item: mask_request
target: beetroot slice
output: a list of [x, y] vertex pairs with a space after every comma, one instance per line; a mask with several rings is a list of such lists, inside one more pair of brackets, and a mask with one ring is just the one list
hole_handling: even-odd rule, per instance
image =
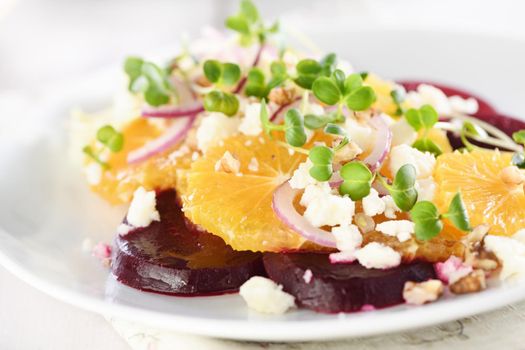
[[[374, 269], [367, 269], [358, 263], [346, 264], [330, 264], [327, 254], [307, 253], [293, 253], [287, 254], [265, 253], [263, 259], [266, 270], [270, 278], [275, 282], [283, 286], [283, 290], [295, 297], [297, 305], [317, 311], [329, 313], [358, 311], [370, 305], [379, 308], [395, 305], [404, 302], [402, 292], [406, 281], [422, 282], [436, 277], [432, 264], [424, 262], [417, 262], [386, 270]], [[310, 280], [304, 273], [308, 270], [312, 272]]]
[[200, 231], [190, 225], [186, 225], [183, 213], [177, 203], [175, 191], [168, 190], [157, 194], [157, 207], [161, 220], [153, 223], [146, 227], [135, 229], [124, 236], [118, 235], [115, 240], [115, 246], [112, 267], [112, 271], [117, 280], [131, 287], [146, 291], [175, 295], [212, 295], [236, 291], [246, 280], [255, 275], [265, 275], [260, 253], [235, 251], [220, 238], [209, 233]]
[[488, 115], [497, 114], [496, 110], [493, 106], [483, 99], [469, 92], [453, 87], [446, 85], [425, 81], [413, 81], [398, 81], [398, 84], [402, 85], [407, 91], [415, 91], [420, 84], [426, 84], [434, 86], [442, 90], [448, 97], [456, 95], [466, 99], [471, 97], [477, 99], [479, 107], [478, 111], [474, 116]]

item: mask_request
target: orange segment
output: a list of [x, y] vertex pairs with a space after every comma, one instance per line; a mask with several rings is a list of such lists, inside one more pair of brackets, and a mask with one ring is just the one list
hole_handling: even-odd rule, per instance
[[123, 150], [115, 154], [111, 154], [107, 162], [110, 166], [109, 170], [105, 171], [99, 184], [92, 186], [92, 190], [109, 202], [113, 204], [121, 204], [129, 202], [134, 192], [140, 185], [149, 190], [174, 188], [176, 184], [180, 182], [181, 171], [188, 169], [191, 163], [191, 151], [183, 155], [175, 160], [169, 156], [175, 148], [141, 163], [134, 165], [128, 165], [127, 158], [129, 152], [142, 146], [146, 143], [158, 137], [162, 134], [162, 129], [145, 119], [139, 118], [134, 120], [122, 130], [125, 142]]
[[[446, 133], [444, 130], [442, 130], [435, 128], [433, 128], [429, 130], [426, 136], [431, 140], [437, 145], [438, 145], [443, 153], [449, 153], [453, 151], [452, 146], [451, 146]], [[424, 133], [424, 131], [423, 130], [420, 134]]]
[[[210, 148], [202, 158], [193, 163], [187, 177], [189, 195], [183, 197], [183, 209], [190, 220], [208, 231], [221, 237], [236, 250], [269, 251], [277, 251], [299, 249], [306, 240], [289, 229], [277, 218], [272, 209], [272, 196], [276, 188], [290, 177], [299, 164], [305, 160], [305, 156], [299, 153], [290, 154], [287, 148], [265, 137], [254, 137], [239, 135], [224, 140], [223, 144]], [[240, 161], [242, 175], [215, 170], [215, 164], [228, 151]], [[259, 171], [251, 171], [247, 168], [254, 157], [259, 165]]]
[[[518, 229], [525, 228], [525, 196], [522, 185], [515, 187], [507, 184], [501, 179], [500, 172], [511, 164], [512, 153], [484, 150], [477, 150], [470, 153], [462, 153], [458, 152], [443, 154], [437, 160], [434, 176], [437, 186], [435, 202], [439, 209], [443, 212], [447, 210], [449, 204], [456, 192], [460, 191], [470, 217], [471, 225], [475, 226], [484, 223], [491, 225], [491, 233], [503, 235], [513, 235]], [[450, 235], [457, 237], [458, 233], [448, 229]]]

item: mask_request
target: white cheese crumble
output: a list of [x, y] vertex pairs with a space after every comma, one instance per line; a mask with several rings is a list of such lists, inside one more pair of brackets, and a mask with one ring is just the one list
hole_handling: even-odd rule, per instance
[[197, 144], [198, 149], [204, 152], [210, 147], [216, 144], [221, 140], [236, 133], [240, 123], [240, 119], [236, 117], [228, 117], [222, 113], [212, 112], [203, 118], [196, 132]]
[[493, 235], [487, 235], [484, 240], [484, 245], [486, 249], [494, 253], [498, 259], [499, 259], [503, 266], [499, 276], [501, 280], [516, 280], [525, 277], [525, 244], [517, 240], [510, 237], [497, 236]]
[[451, 110], [454, 112], [465, 114], [469, 114], [471, 115], [477, 112], [479, 108], [478, 101], [472, 97], [465, 99], [459, 96], [452, 96], [448, 98]]
[[92, 162], [85, 167], [84, 170], [88, 184], [94, 186], [98, 185], [102, 179], [103, 171], [102, 167], [98, 163], [94, 162]]
[[321, 182], [319, 183], [307, 185], [305, 189], [301, 198], [300, 203], [303, 207], [307, 207], [314, 199], [324, 196], [331, 193], [331, 189], [328, 182]]
[[416, 180], [415, 186], [414, 186], [418, 193], [418, 201], [431, 201], [433, 200], [436, 189], [436, 184], [433, 179], [433, 177], [428, 177], [428, 178]]
[[418, 179], [428, 178], [428, 177], [432, 176], [434, 167], [436, 162], [435, 158], [430, 152], [422, 152], [414, 148], [404, 144], [392, 148], [390, 155], [390, 171], [394, 176], [401, 167], [407, 164], [412, 164], [416, 170], [416, 175]]
[[385, 245], [376, 242], [372, 242], [355, 252], [355, 256], [361, 265], [369, 269], [373, 268], [378, 269], [386, 269], [398, 266], [401, 262], [401, 258], [400, 254], [393, 249]]
[[313, 275], [312, 271], [309, 269], [307, 269], [303, 275], [303, 279], [308, 285], [311, 282]]
[[255, 157], [252, 157], [248, 165], [248, 170], [252, 172], [258, 172], [259, 170], [259, 163]]
[[376, 225], [376, 230], [386, 235], [391, 236], [397, 237], [400, 242], [403, 242], [410, 239], [412, 234], [414, 233], [414, 223], [408, 220], [390, 220], [392, 221], [387, 221], [380, 223]]
[[314, 226], [319, 227], [327, 225], [330, 226], [346, 226], [351, 224], [353, 216], [355, 212], [355, 203], [347, 196], [342, 197], [338, 195], [327, 194], [314, 198], [308, 205], [304, 213], [304, 217]]
[[281, 286], [277, 284], [270, 279], [258, 276], [253, 276], [240, 287], [239, 293], [247, 304], [249, 308], [261, 313], [274, 314], [283, 314], [289, 309], [295, 307], [295, 302], [293, 296], [283, 291]]
[[389, 127], [392, 133], [392, 147], [402, 144], [412, 145], [416, 140], [418, 135], [416, 131], [408, 123], [405, 118], [401, 118], [390, 125]]
[[127, 217], [127, 221], [131, 226], [136, 227], [144, 227], [149, 225], [153, 221], [160, 221], [160, 216], [156, 208], [156, 196], [155, 191], [146, 191], [143, 187], [139, 187], [134, 193], [133, 198], [128, 211]]
[[386, 209], [386, 205], [384, 201], [379, 197], [379, 193], [374, 189], [372, 188], [367, 196], [362, 199], [363, 210], [365, 214], [372, 217], [383, 213]]
[[421, 84], [417, 87], [417, 91], [411, 91], [407, 93], [406, 100], [411, 107], [418, 108], [426, 104], [429, 104], [435, 108], [439, 115], [450, 115], [451, 110], [448, 98], [442, 90], [434, 86], [426, 84]]
[[245, 135], [254, 136], [259, 135], [262, 131], [262, 125], [260, 120], [261, 104], [259, 103], [250, 103], [252, 104], [247, 104], [245, 108], [244, 117], [241, 122], [239, 126], [239, 131]]
[[304, 189], [309, 185], [319, 183], [314, 178], [310, 176], [309, 172], [313, 165], [313, 164], [308, 158], [306, 161], [300, 164], [293, 174], [289, 181], [290, 186], [294, 189]]
[[401, 211], [401, 210], [395, 203], [393, 199], [390, 195], [386, 195], [382, 197], [381, 198], [385, 204], [385, 209], [384, 213], [385, 217], [389, 218], [390, 219], [394, 219], [397, 217], [396, 213]]
[[355, 250], [361, 246], [363, 238], [357, 226], [352, 224], [353, 225], [333, 227], [331, 231], [335, 238], [336, 242], [336, 246], [338, 250], [343, 251], [351, 252]]
[[375, 140], [375, 134], [373, 129], [369, 126], [365, 124], [360, 123], [352, 118], [346, 118], [345, 122], [344, 127], [350, 139], [358, 145], [361, 150], [366, 151], [370, 150], [374, 144]]
[[117, 227], [117, 234], [124, 236], [128, 234], [134, 227], [123, 223]]

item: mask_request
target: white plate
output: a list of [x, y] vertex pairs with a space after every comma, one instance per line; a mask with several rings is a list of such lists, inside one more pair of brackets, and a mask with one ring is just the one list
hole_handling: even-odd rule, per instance
[[[31, 118], [32, 123], [39, 123], [39, 130], [48, 130], [38, 137], [14, 141], [0, 140], [0, 263], [29, 284], [59, 299], [86, 309], [163, 328], [196, 334], [236, 339], [268, 341], [300, 341], [360, 336], [389, 332], [430, 325], [494, 309], [525, 298], [525, 286], [497, 287], [478, 294], [443, 300], [434, 304], [415, 308], [403, 306], [372, 312], [343, 315], [325, 315], [302, 310], [291, 312], [283, 316], [264, 316], [249, 311], [238, 295], [190, 298], [178, 298], [139, 292], [116, 283], [95, 259], [80, 250], [84, 238], [109, 241], [123, 214], [123, 208], [112, 208], [89, 192], [78, 169], [68, 163], [66, 152], [66, 135], [62, 127], [71, 107], [80, 105], [88, 109], [96, 109], [108, 102], [117, 75], [113, 71], [54, 92]], [[505, 39], [455, 34], [389, 31], [385, 32], [363, 32], [345, 35], [345, 45], [334, 46], [342, 39], [319, 34], [314, 37], [327, 47], [340, 47], [339, 53], [353, 61], [359, 69], [366, 68], [394, 78], [422, 78], [451, 83], [487, 96], [507, 113], [525, 115], [525, 108], [520, 97], [525, 94], [522, 64], [525, 60], [525, 43]], [[398, 38], [412, 45], [409, 53], [399, 51]]]

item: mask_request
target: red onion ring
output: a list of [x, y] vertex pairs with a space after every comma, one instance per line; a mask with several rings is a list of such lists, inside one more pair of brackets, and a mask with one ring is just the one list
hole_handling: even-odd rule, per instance
[[145, 107], [142, 111], [142, 116], [145, 117], [172, 118], [176, 118], [189, 116], [193, 116], [199, 113], [204, 111], [204, 106], [203, 108], [202, 102], [196, 102], [192, 104], [185, 106], [164, 106], [156, 108], [152, 107]]
[[185, 117], [186, 120], [181, 119], [174, 122], [172, 126], [169, 127], [163, 135], [147, 143], [142, 147], [132, 151], [128, 154], [127, 161], [129, 164], [133, 164], [141, 162], [147, 159], [168, 149], [182, 140], [191, 128], [196, 118], [195, 115]]
[[301, 97], [296, 97], [295, 99], [288, 103], [282, 105], [274, 111], [270, 118], [270, 121], [274, 122], [275, 121], [278, 119], [282, 119], [280, 117], [283, 113], [284, 111], [289, 109], [290, 108], [302, 99]]
[[332, 233], [316, 227], [309, 223], [306, 218], [298, 213], [293, 205], [293, 201], [299, 190], [292, 189], [288, 181], [286, 181], [276, 189], [273, 195], [272, 206], [273, 209], [278, 218], [288, 227], [307, 239], [322, 246], [331, 247], [336, 248], [336, 243], [335, 238]]
[[374, 147], [372, 151], [364, 160], [365, 163], [369, 165], [372, 171], [379, 169], [388, 154], [391, 146], [392, 137], [392, 133], [383, 117], [381, 115], [377, 115], [370, 119], [369, 123], [376, 131], [376, 138]]
[[343, 180], [339, 172], [340, 171], [335, 171], [329, 181], [329, 184], [331, 188], [338, 188], [343, 182]]

